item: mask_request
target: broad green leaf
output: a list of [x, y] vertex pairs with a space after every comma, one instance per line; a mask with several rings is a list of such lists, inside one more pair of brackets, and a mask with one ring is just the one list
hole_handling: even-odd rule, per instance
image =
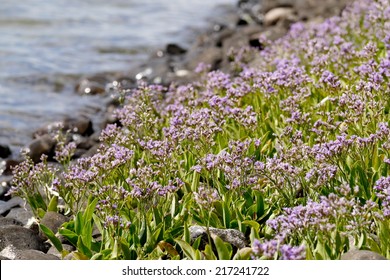
[[217, 258], [214, 253], [210, 245], [211, 244], [206, 244], [205, 249], [203, 252], [206, 257], [207, 260], [217, 260]]
[[362, 233], [359, 238], [357, 246], [358, 249], [361, 249], [365, 243], [365, 241], [366, 237], [364, 233]]
[[97, 203], [98, 203], [98, 199], [96, 198], [93, 200], [89, 199], [88, 205], [85, 210], [83, 216], [83, 223], [84, 225], [90, 223], [91, 223], [94, 211], [95, 211]]
[[258, 219], [264, 215], [265, 211], [264, 199], [262, 193], [259, 191], [254, 190], [253, 192], [256, 198], [257, 213], [257, 217]]
[[58, 197], [57, 196], [53, 196], [50, 201], [48, 206], [47, 211], [57, 212], [58, 201]]
[[240, 249], [236, 252], [236, 253], [233, 258], [233, 260], [249, 260], [251, 259], [252, 251], [253, 253], [252, 248], [247, 247]]
[[223, 225], [225, 228], [229, 228], [230, 226], [230, 221], [231, 217], [229, 205], [231, 203], [229, 203], [225, 201], [222, 203], [223, 207]]
[[162, 217], [161, 219], [160, 209], [158, 207], [154, 207], [152, 208], [153, 214], [154, 223], [156, 226], [162, 223]]
[[67, 239], [73, 246], [77, 247], [78, 237], [78, 235], [74, 232], [70, 230], [64, 228], [60, 228], [62, 229], [59, 229], [59, 233]]
[[81, 212], [78, 212], [75, 217], [74, 222], [74, 229], [76, 234], [78, 235], [82, 235], [83, 227], [84, 225], [83, 216]]
[[50, 240], [57, 250], [57, 251], [61, 253], [63, 251], [63, 247], [61, 243], [61, 242], [50, 229], [42, 224], [39, 224], [39, 226], [42, 231], [48, 238]]
[[327, 250], [322, 242], [318, 242], [317, 246], [315, 250], [316, 259], [321, 259], [326, 260], [330, 259], [330, 257], [327, 251]]
[[217, 236], [213, 236], [214, 243], [216, 247], [218, 255], [218, 259], [221, 260], [230, 260], [232, 255], [232, 248], [231, 244], [224, 242], [221, 238]]
[[131, 252], [129, 247], [126, 241], [122, 238], [121, 237], [120, 242], [121, 250], [123, 253], [124, 258], [127, 260], [131, 260]]
[[170, 212], [171, 212], [171, 217], [175, 217], [178, 211], [178, 203], [177, 194], [175, 193], [172, 200]]
[[246, 225], [251, 227], [250, 240], [253, 241], [254, 239], [258, 239], [260, 238], [259, 234], [260, 228], [260, 224], [255, 221], [251, 220], [245, 220], [247, 221], [243, 221], [242, 224]]
[[92, 256], [92, 253], [89, 248], [85, 245], [83, 238], [83, 236], [78, 236], [77, 247], [78, 251], [81, 252], [81, 253], [89, 258], [93, 257]]
[[114, 241], [114, 243], [111, 254], [111, 259], [117, 259], [118, 257], [118, 243], [116, 238]]
[[179, 239], [175, 239], [175, 241], [181, 248], [184, 254], [187, 258], [191, 260], [195, 260], [196, 258], [196, 254], [195, 249], [192, 248], [186, 241]]
[[187, 223], [184, 223], [184, 234], [183, 238], [185, 242], [190, 243], [191, 241], [191, 239], [189, 229]]
[[75, 252], [73, 252], [74, 259], [79, 260], [88, 260], [91, 258], [89, 258], [82, 253], [77, 251]]
[[180, 255], [178, 253], [172, 244], [169, 243], [164, 241], [160, 241], [158, 244], [158, 246], [163, 252], [167, 252], [167, 253], [172, 256], [176, 256]]

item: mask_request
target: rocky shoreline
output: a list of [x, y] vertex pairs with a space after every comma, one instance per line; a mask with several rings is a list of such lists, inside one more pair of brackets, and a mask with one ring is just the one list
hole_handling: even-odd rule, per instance
[[[262, 35], [273, 41], [287, 33], [291, 24], [300, 21], [321, 21], [328, 17], [340, 14], [342, 10], [350, 0], [239, 0], [234, 9], [226, 9], [222, 17], [214, 20], [207, 29], [198, 34], [188, 48], [175, 44], [168, 44], [163, 48], [157, 51], [143, 64], [136, 67], [125, 73], [118, 73], [102, 74], [81, 78], [75, 86], [75, 92], [81, 95], [98, 95], [105, 100], [106, 105], [102, 112], [102, 118], [101, 123], [93, 123], [92, 116], [82, 115], [65, 118], [59, 123], [54, 123], [36, 130], [32, 137], [31, 142], [26, 144], [26, 151], [35, 162], [39, 162], [41, 155], [45, 154], [54, 162], [53, 156], [55, 147], [57, 143], [50, 131], [58, 127], [70, 132], [69, 137], [78, 144], [75, 158], [92, 155], [98, 147], [100, 130], [107, 124], [116, 122], [113, 112], [118, 105], [117, 101], [109, 97], [115, 92], [114, 88], [130, 89], [135, 88], [140, 80], [168, 86], [172, 83], [179, 84], [185, 84], [197, 80], [195, 69], [201, 62], [210, 66], [212, 70], [230, 71], [229, 49], [245, 47], [263, 48], [259, 39]], [[18, 164], [21, 160], [21, 155], [14, 155], [8, 146], [0, 142], [0, 259], [61, 259], [61, 255], [51, 246], [40, 232], [31, 212], [23, 200], [17, 197], [5, 196], [11, 185], [12, 175], [12, 167]], [[49, 211], [40, 222], [55, 232], [68, 219], [64, 215]], [[361, 251], [364, 253], [350, 253], [343, 259], [381, 259], [373, 253]], [[64, 244], [70, 252], [74, 249], [69, 245]]]

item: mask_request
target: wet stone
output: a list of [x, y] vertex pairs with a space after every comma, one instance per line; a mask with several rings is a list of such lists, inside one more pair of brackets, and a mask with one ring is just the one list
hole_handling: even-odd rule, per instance
[[63, 126], [65, 131], [70, 130], [71, 132], [79, 134], [83, 136], [88, 136], [92, 134], [93, 134], [94, 130], [93, 129], [93, 125], [92, 121], [89, 117], [83, 116], [80, 116], [76, 117], [68, 117], [63, 120]]
[[0, 167], [0, 169], [3, 169], [3, 175], [5, 175], [7, 176], [12, 174], [12, 168], [19, 164], [20, 162], [19, 160], [11, 159], [10, 158], [5, 160], [4, 161], [3, 167]]
[[9, 147], [5, 145], [0, 144], [0, 158], [6, 158], [10, 156], [11, 155], [11, 151]]
[[104, 94], [106, 91], [106, 87], [109, 83], [110, 82], [108, 78], [102, 75], [97, 75], [95, 76], [82, 78], [78, 83], [75, 88], [76, 93], [83, 95], [93, 95]]
[[171, 43], [166, 46], [166, 53], [169, 55], [179, 55], [183, 54], [187, 52], [187, 50], [180, 46], [176, 44]]
[[55, 141], [50, 135], [46, 134], [34, 140], [27, 146], [28, 154], [32, 160], [36, 163], [40, 161], [41, 156], [44, 154], [50, 156], [54, 154]]

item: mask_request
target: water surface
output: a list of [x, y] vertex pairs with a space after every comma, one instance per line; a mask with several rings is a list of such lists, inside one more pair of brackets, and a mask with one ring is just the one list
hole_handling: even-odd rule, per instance
[[237, 0], [141, 0], [26, 0], [22, 1], [8, 0], [0, 0], [0, 143], [10, 145], [13, 150], [18, 149], [30, 140], [31, 133], [42, 124], [59, 120], [64, 116], [74, 114], [80, 111], [93, 114], [102, 104], [102, 100], [95, 96], [74, 96], [74, 82], [77, 77], [96, 73], [125, 71], [147, 59], [151, 50], [171, 42], [176, 43], [187, 42], [191, 39], [189, 30], [206, 26], [206, 19], [217, 13], [219, 5], [233, 5]]

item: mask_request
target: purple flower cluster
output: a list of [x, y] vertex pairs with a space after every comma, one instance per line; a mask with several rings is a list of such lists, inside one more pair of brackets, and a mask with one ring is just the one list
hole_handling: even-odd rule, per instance
[[203, 208], [208, 210], [210, 212], [213, 208], [213, 203], [219, 199], [220, 198], [218, 193], [217, 190], [205, 185], [200, 185], [197, 190], [194, 194], [194, 198], [196, 203]]
[[286, 244], [282, 244], [282, 240], [275, 239], [261, 242], [257, 239], [255, 239], [252, 244], [253, 258], [256, 259], [264, 258], [267, 259], [276, 259], [278, 258], [284, 260], [304, 260], [306, 257], [305, 246], [302, 245], [297, 247]]
[[376, 181], [376, 182], [374, 186], [374, 190], [376, 191], [376, 196], [380, 199], [384, 217], [389, 218], [390, 216], [390, 177], [383, 177]]
[[223, 183], [225, 188], [235, 190], [241, 187], [250, 187], [255, 185], [259, 177], [253, 172], [254, 159], [246, 155], [251, 145], [254, 144], [255, 146], [260, 144], [258, 139], [248, 139], [243, 141], [230, 141], [226, 150], [223, 150], [217, 154], [208, 154], [200, 160], [199, 164], [192, 167], [192, 169], [199, 173], [204, 170], [209, 174], [215, 174], [221, 171], [225, 178]]
[[344, 197], [332, 193], [325, 197], [321, 197], [319, 202], [309, 200], [305, 206], [300, 205], [290, 208], [284, 208], [283, 213], [273, 219], [267, 221], [267, 225], [275, 231], [278, 236], [284, 236], [293, 237], [306, 236], [310, 238], [314, 238], [320, 233], [327, 234], [337, 229], [341, 233], [345, 235], [359, 235], [361, 231], [375, 227], [373, 220], [374, 217], [378, 218], [375, 211], [377, 205], [373, 201], [368, 201], [363, 205], [355, 198], [348, 199]]

